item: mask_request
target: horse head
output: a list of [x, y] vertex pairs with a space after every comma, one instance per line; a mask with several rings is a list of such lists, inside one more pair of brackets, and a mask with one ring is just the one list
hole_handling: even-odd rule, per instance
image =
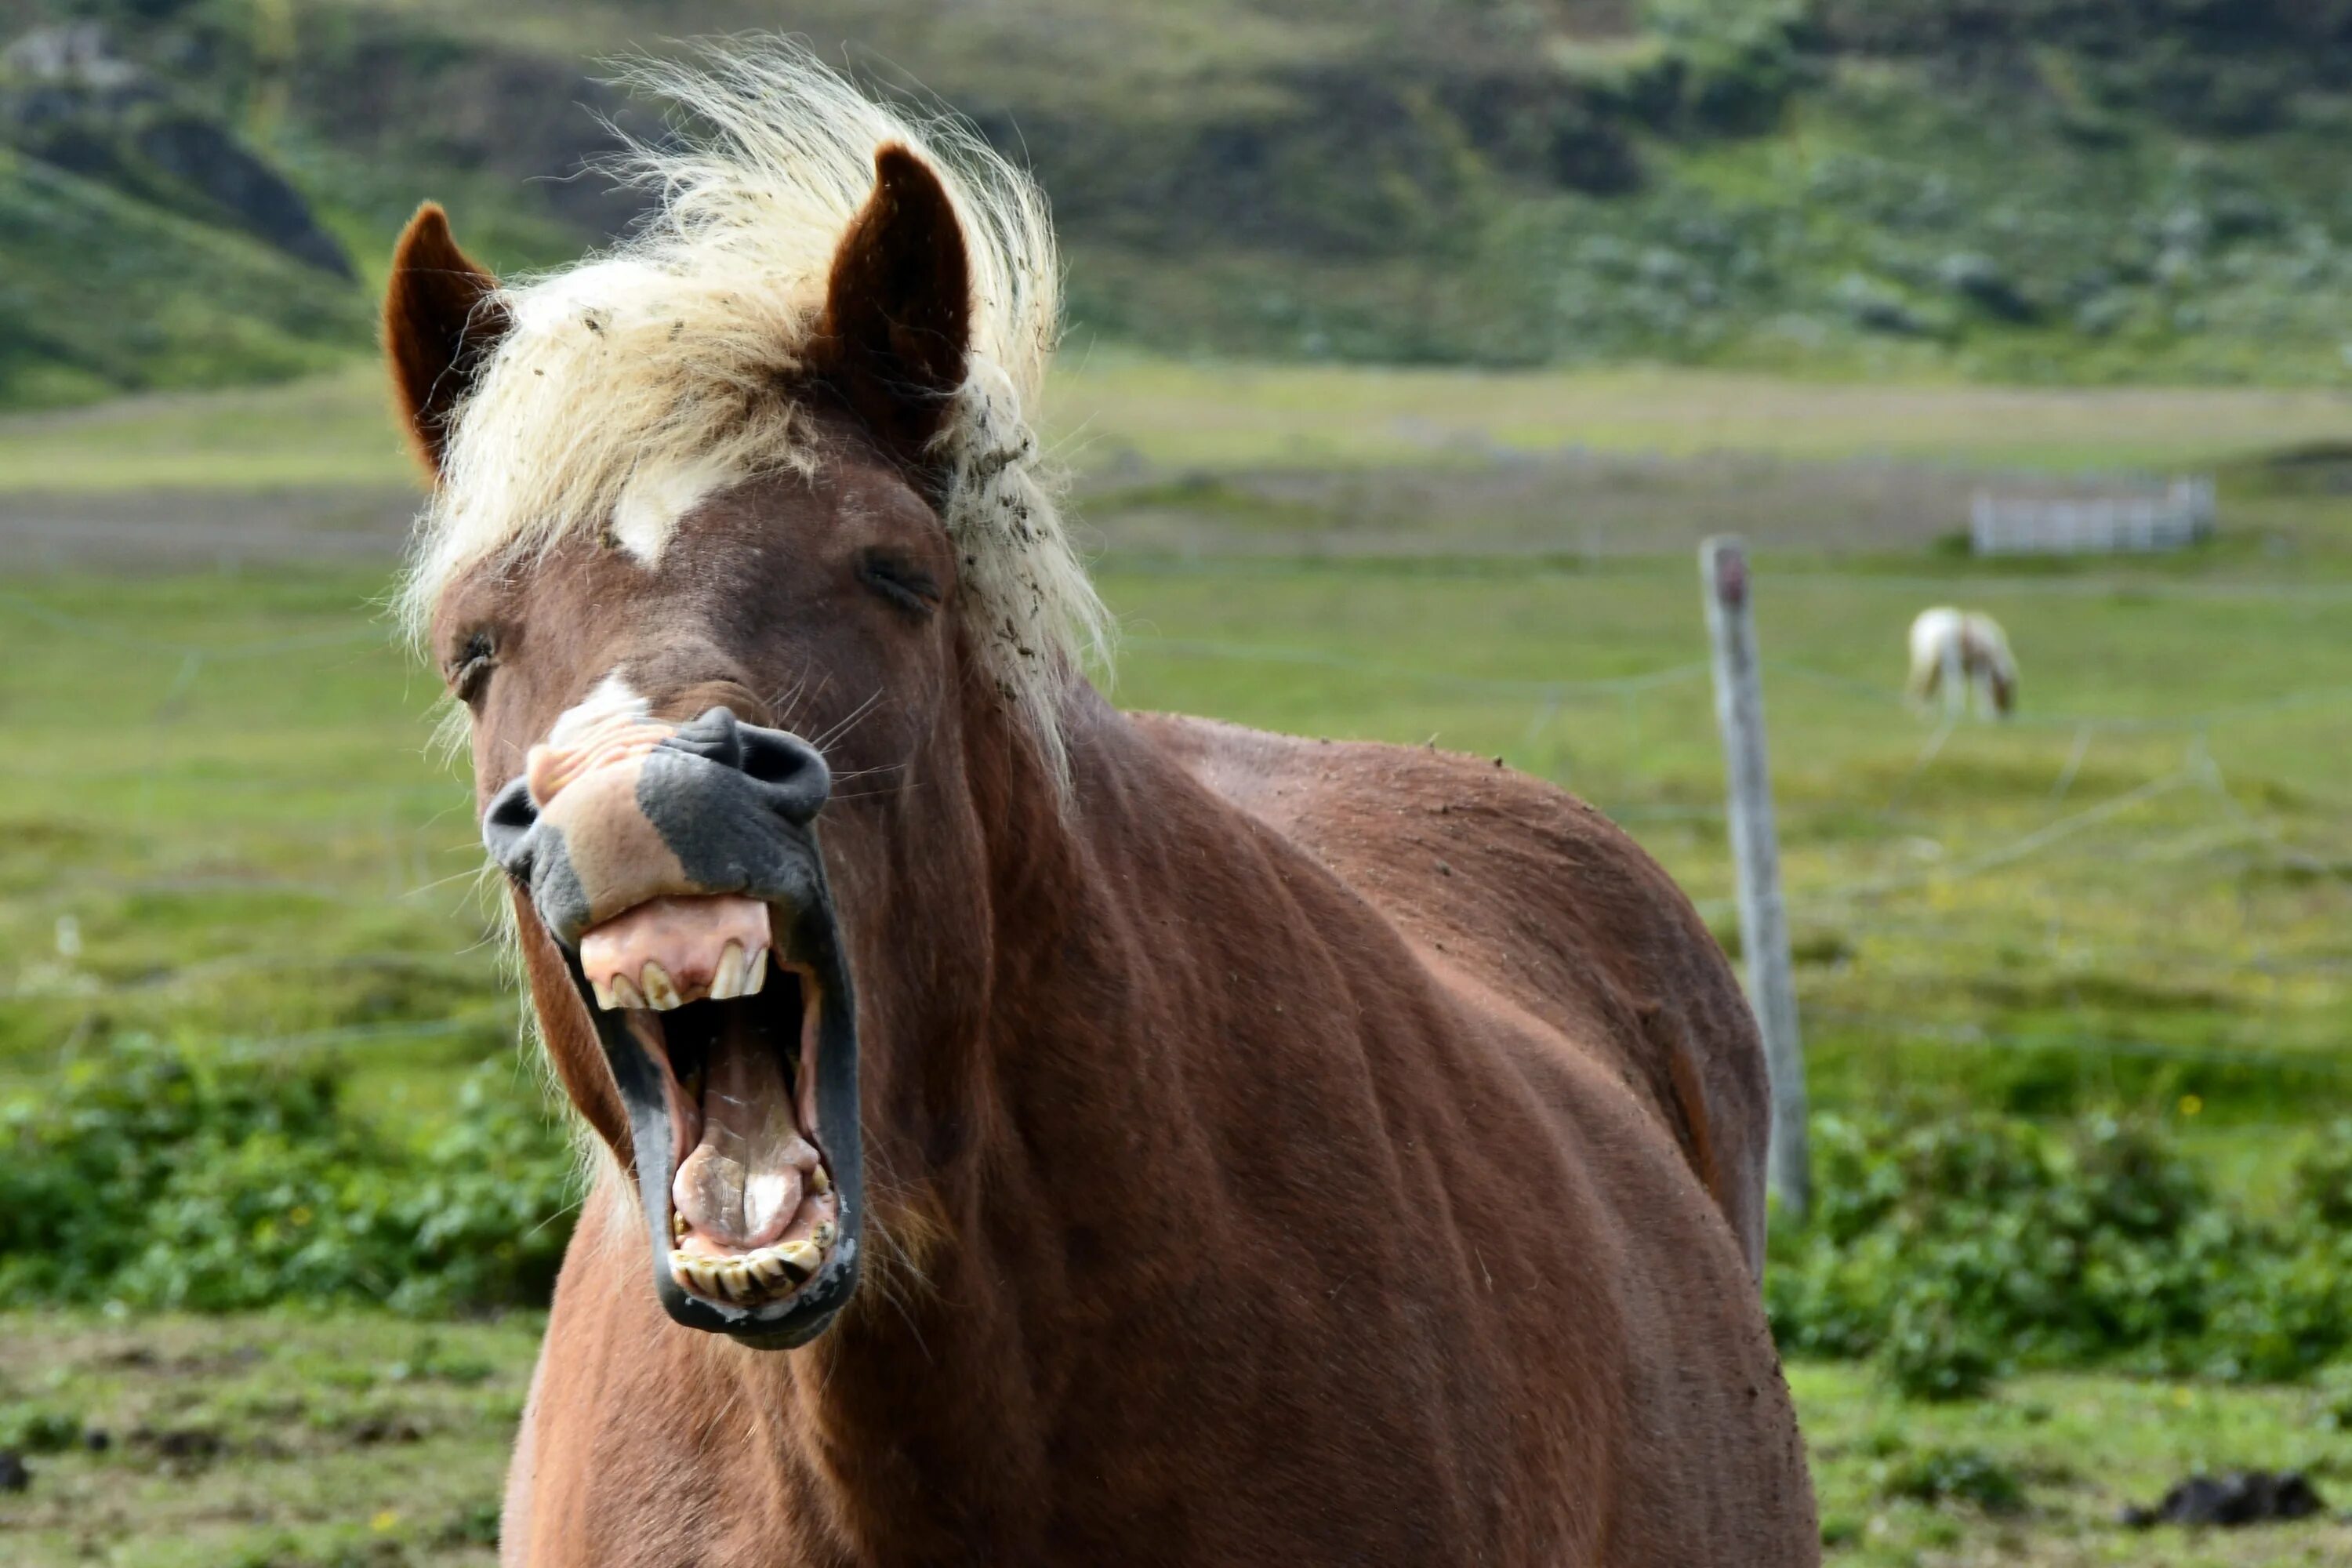
[[[818, 1335], [853, 1296], [870, 1231], [861, 1107], [887, 1097], [908, 1043], [973, 1027], [988, 984], [975, 945], [931, 936], [987, 930], [992, 824], [1059, 802], [1061, 702], [1097, 608], [1037, 474], [1028, 405], [1052, 331], [1055, 266], [1040, 207], [1021, 177], [976, 147], [913, 145], [863, 100], [815, 76], [796, 85], [803, 121], [761, 119], [760, 80], [697, 102], [723, 144], [643, 153], [670, 193], [662, 219], [614, 255], [510, 290], [458, 249], [438, 208], [420, 210], [396, 251], [384, 321], [396, 395], [434, 486], [409, 591], [413, 621], [468, 723], [485, 844], [508, 879], [541, 1027], [560, 1081], [635, 1189], [661, 1303], [677, 1322], [781, 1347]], [[762, 157], [761, 139], [790, 133], [793, 157]]]

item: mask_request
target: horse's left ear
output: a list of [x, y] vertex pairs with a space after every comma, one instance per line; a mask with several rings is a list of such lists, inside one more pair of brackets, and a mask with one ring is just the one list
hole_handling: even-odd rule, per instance
[[905, 460], [918, 465], [950, 412], [950, 398], [965, 379], [972, 318], [969, 261], [961, 221], [936, 172], [905, 146], [892, 143], [877, 153], [877, 186], [841, 241], [831, 268], [824, 309], [812, 349], [812, 370], [842, 395], [872, 433]]
[[498, 280], [457, 246], [442, 207], [428, 201], [416, 211], [395, 246], [383, 310], [383, 341], [396, 399], [413, 446], [430, 477], [438, 478], [446, 445], [448, 417], [512, 323], [498, 296]]

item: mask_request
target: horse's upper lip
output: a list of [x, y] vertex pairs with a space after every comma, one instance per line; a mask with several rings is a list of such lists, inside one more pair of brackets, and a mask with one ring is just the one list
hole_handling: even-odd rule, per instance
[[740, 894], [656, 897], [583, 932], [579, 960], [598, 1006], [668, 1010], [704, 999], [725, 1000], [757, 994], [764, 988], [772, 951], [778, 942], [768, 904]]

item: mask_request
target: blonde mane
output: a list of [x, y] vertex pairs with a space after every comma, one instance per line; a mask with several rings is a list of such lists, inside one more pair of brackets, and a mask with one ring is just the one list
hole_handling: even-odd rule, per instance
[[814, 469], [813, 427], [807, 410], [783, 394], [815, 329], [835, 247], [873, 189], [877, 151], [903, 143], [938, 173], [962, 223], [972, 283], [969, 368], [935, 447], [947, 479], [940, 517], [961, 551], [963, 610], [992, 680], [1062, 775], [1059, 694], [1076, 667], [1108, 657], [1108, 617], [1065, 531], [1036, 437], [1035, 409], [1058, 328], [1059, 264], [1042, 195], [964, 124], [940, 117], [918, 123], [871, 99], [791, 42], [732, 40], [703, 47], [703, 65], [642, 62], [626, 78], [706, 128], [659, 145], [632, 141], [616, 168], [661, 195], [657, 210], [626, 242], [576, 265], [503, 287], [493, 298], [514, 322], [451, 417], [440, 485], [420, 519], [402, 605], [411, 631], [421, 634], [454, 574], [495, 554], [538, 552], [583, 531], [600, 531], [646, 559], [656, 557], [681, 511], [715, 489], [765, 472]]

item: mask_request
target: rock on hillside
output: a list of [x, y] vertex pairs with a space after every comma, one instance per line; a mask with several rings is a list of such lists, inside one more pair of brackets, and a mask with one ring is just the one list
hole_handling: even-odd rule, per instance
[[[612, 144], [601, 116], [658, 134], [660, 121], [596, 79], [605, 59], [688, 35], [788, 25], [886, 87], [949, 101], [1038, 174], [1054, 200], [1068, 253], [1075, 325], [1181, 352], [1505, 363], [1654, 358], [1774, 369], [2038, 380], [2232, 379], [2334, 383], [2352, 374], [2352, 172], [2337, 153], [2352, 128], [2352, 0], [1194, 0], [1171, 7], [1091, 0], [0, 0], [0, 38], [23, 37], [0, 95], [0, 135], [47, 171], [270, 250], [329, 282], [379, 256], [420, 196], [449, 204], [469, 247], [500, 268], [557, 261], [624, 230], [644, 200], [580, 171]], [[155, 375], [119, 320], [97, 385], [142, 384], [197, 374], [159, 346]], [[48, 363], [49, 348], [16, 339], [0, 358]], [[0, 233], [0, 261], [15, 267], [35, 240]], [[236, 374], [232, 353], [202, 374]]]
[[215, 118], [180, 99], [162, 78], [120, 53], [104, 24], [86, 21], [34, 28], [0, 51], [0, 135], [21, 153], [138, 199], [241, 229], [296, 259], [348, 279], [355, 273], [341, 245], [319, 225], [301, 194]]

